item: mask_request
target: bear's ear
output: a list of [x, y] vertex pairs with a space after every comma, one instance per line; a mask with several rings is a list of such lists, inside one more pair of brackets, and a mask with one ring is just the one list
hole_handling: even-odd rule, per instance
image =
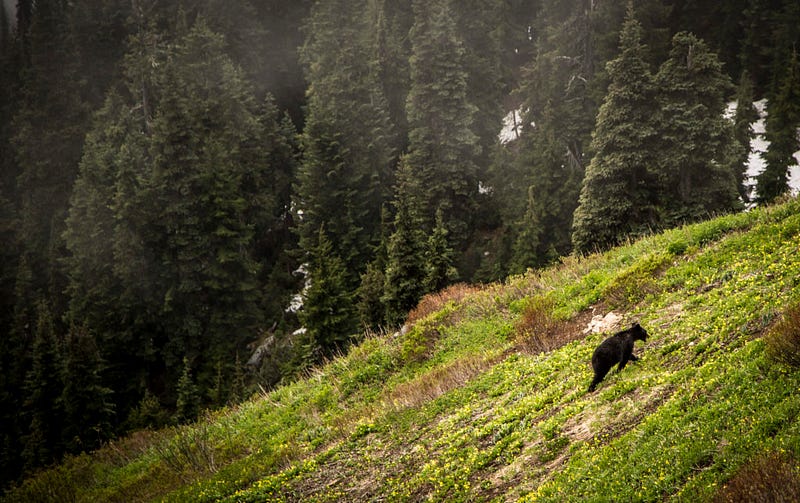
[[632, 329], [636, 329], [640, 327], [640, 326], [639, 322], [634, 322], [631, 327]]

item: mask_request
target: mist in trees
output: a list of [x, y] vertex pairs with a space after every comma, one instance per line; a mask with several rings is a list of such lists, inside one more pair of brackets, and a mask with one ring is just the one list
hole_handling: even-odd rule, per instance
[[[5, 484], [66, 454], [92, 449], [127, 431], [192, 421], [203, 411], [245, 399], [256, 386], [270, 387], [345, 349], [366, 331], [397, 330], [422, 296], [457, 282], [490, 282], [546, 265], [566, 255], [604, 249], [629, 237], [742, 208], [751, 193], [745, 176], [757, 100], [767, 98], [765, 171], [758, 177], [757, 204], [765, 204], [785, 194], [800, 122], [799, 20], [797, 3], [790, 0], [741, 0], [719, 3], [637, 0], [627, 3], [580, 0], [316, 0], [292, 1], [18, 0], [15, 10], [0, 8], [0, 433], [0, 470]], [[499, 141], [502, 117], [513, 110], [518, 118], [514, 140]], [[739, 102], [734, 118], [723, 116], [729, 101]]]

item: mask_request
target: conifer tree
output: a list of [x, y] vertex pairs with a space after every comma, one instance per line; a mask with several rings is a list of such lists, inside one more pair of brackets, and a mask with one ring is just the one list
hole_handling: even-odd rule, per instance
[[317, 246], [310, 257], [309, 279], [310, 283], [303, 295], [303, 307], [299, 314], [300, 320], [314, 344], [325, 356], [332, 356], [336, 351], [345, 349], [358, 328], [356, 324], [357, 319], [352, 291], [347, 284], [347, 272], [343, 261], [336, 253], [323, 227], [318, 230]]
[[535, 59], [524, 68], [522, 84], [516, 92], [522, 101], [522, 134], [516, 145], [515, 169], [524, 173], [523, 183], [515, 179], [517, 204], [521, 208], [508, 224], [516, 237], [524, 234], [529, 237], [528, 243], [516, 238], [511, 251], [512, 271], [518, 272], [547, 263], [550, 256], [568, 253], [571, 249], [572, 216], [578, 204], [578, 198], [587, 160], [585, 154], [596, 112], [590, 86], [595, 70], [590, 19], [593, 13], [587, 4], [579, 1], [561, 2], [544, 1], [531, 30], [537, 49]]
[[9, 322], [10, 326], [4, 337], [0, 338], [0, 415], [0, 450], [2, 464], [4, 468], [0, 481], [13, 480], [22, 474], [23, 463], [21, 453], [24, 446], [22, 437], [28, 426], [19, 412], [26, 398], [25, 384], [26, 374], [29, 370], [32, 350], [32, 342], [35, 338], [37, 323], [37, 305], [36, 294], [33, 290], [33, 273], [26, 256], [23, 255], [17, 259], [16, 269], [12, 272], [14, 292]]
[[447, 242], [441, 245], [461, 254], [475, 230], [475, 218], [478, 207], [478, 161], [481, 151], [480, 141], [474, 130], [474, 115], [477, 111], [468, 94], [468, 75], [464, 42], [458, 31], [458, 24], [452, 3], [448, 0], [432, 2], [414, 1], [414, 22], [410, 34], [412, 54], [410, 60], [411, 83], [406, 107], [409, 126], [408, 152], [402, 157], [395, 197], [397, 213], [395, 232], [389, 240], [384, 298], [389, 323], [399, 323], [427, 289], [424, 283], [426, 275], [424, 232], [431, 232], [436, 224], [436, 212], [441, 211], [442, 232], [446, 232]]
[[436, 222], [432, 232], [428, 237], [427, 244], [425, 251], [425, 258], [426, 274], [424, 283], [426, 291], [431, 292], [439, 291], [456, 280], [458, 273], [453, 264], [453, 258], [454, 252], [450, 247], [448, 241], [448, 231], [445, 226], [443, 212], [439, 209], [436, 214]]
[[60, 312], [64, 280], [57, 265], [62, 252], [61, 232], [72, 185], [76, 176], [83, 138], [89, 125], [89, 109], [83, 97], [82, 87], [86, 81], [78, 73], [78, 50], [74, 45], [69, 26], [71, 3], [54, 0], [32, 2], [30, 9], [30, 24], [23, 36], [23, 69], [21, 73], [21, 96], [13, 120], [15, 157], [19, 167], [16, 187], [20, 220], [19, 235], [20, 243], [32, 268], [37, 271], [34, 289], [54, 302], [53, 309]]
[[740, 146], [734, 139], [731, 121], [723, 117], [728, 94], [733, 88], [717, 57], [703, 41], [690, 34], [683, 32], [675, 35], [669, 59], [662, 64], [656, 77], [659, 94], [662, 148], [657, 175], [661, 189], [662, 225], [671, 226], [704, 218], [712, 214], [731, 211], [740, 207], [736, 177]]
[[[487, 0], [459, 0], [452, 4], [454, 21], [464, 48], [463, 67], [467, 77], [467, 99], [474, 108], [473, 121], [470, 129], [476, 134], [480, 151], [474, 162], [480, 167], [488, 166], [492, 148], [497, 141], [497, 132], [503, 116], [502, 107], [503, 101], [510, 89], [503, 65], [504, 55], [503, 38], [499, 28], [507, 13], [512, 8], [507, 1]], [[485, 205], [481, 205], [480, 210], [483, 211]]]
[[239, 403], [248, 397], [246, 369], [240, 358], [238, 351], [234, 363], [233, 377], [230, 386], [229, 401], [234, 404]]
[[224, 40], [199, 20], [171, 44], [145, 24], [132, 40], [123, 70], [125, 79], [119, 90], [110, 94], [88, 139], [65, 235], [70, 255], [66, 263], [70, 279], [71, 315], [84, 321], [101, 342], [103, 357], [109, 364], [108, 376], [118, 402], [120, 415], [125, 417], [144, 391], [140, 386], [166, 380], [168, 393], [163, 402], [172, 404], [182, 356], [192, 356], [196, 381], [204, 393], [212, 387], [217, 359], [231, 360], [253, 335], [263, 319], [264, 284], [272, 278], [282, 253], [269, 248], [285, 239], [293, 158], [288, 126], [278, 124], [279, 115], [269, 98], [259, 105], [247, 80], [224, 53]]
[[381, 84], [386, 101], [391, 125], [394, 131], [394, 150], [397, 154], [406, 151], [408, 138], [408, 123], [406, 111], [406, 105], [410, 84], [410, 67], [409, 60], [411, 52], [410, 41], [408, 35], [414, 20], [411, 0], [369, 0], [369, 11], [376, 34], [375, 54], [377, 63], [378, 78]]
[[[0, 333], [8, 333], [12, 323], [12, 319], [15, 277], [18, 256], [17, 229], [18, 218], [16, 212], [15, 195], [16, 179], [19, 173], [11, 140], [14, 134], [11, 119], [20, 93], [19, 84], [19, 47], [12, 35], [10, 20], [2, 16], [0, 30], [0, 119], [0, 173], [0, 242], [5, 243], [0, 249]], [[4, 7], [0, 7], [0, 13], [7, 14]]]
[[757, 176], [757, 201], [762, 204], [768, 203], [788, 190], [788, 168], [798, 162], [792, 155], [800, 149], [800, 143], [797, 132], [800, 127], [800, 64], [798, 60], [797, 51], [793, 51], [786, 65], [777, 95], [767, 104], [766, 139], [770, 142], [767, 151], [763, 156], [766, 164], [764, 171]]
[[652, 200], [655, 189], [650, 171], [655, 160], [651, 145], [659, 130], [653, 119], [656, 111], [652, 78], [647, 62], [646, 50], [641, 41], [642, 29], [631, 8], [620, 36], [620, 56], [608, 63], [607, 70], [611, 82], [604, 103], [600, 108], [592, 143], [595, 154], [586, 171], [578, 207], [574, 217], [573, 242], [576, 250], [583, 252], [615, 245], [628, 234], [642, 231], [656, 222]]
[[536, 204], [537, 194], [534, 193], [533, 187], [528, 187], [528, 193], [527, 206], [522, 213], [523, 217], [518, 220], [518, 227], [519, 231], [514, 239], [511, 250], [511, 256], [509, 266], [509, 271], [513, 274], [522, 274], [529, 268], [536, 266], [543, 262], [539, 247], [540, 241], [540, 234], [543, 226], [538, 222], [539, 214], [536, 208]]
[[177, 383], [176, 394], [177, 395], [175, 416], [178, 422], [183, 423], [196, 419], [200, 411], [200, 396], [198, 388], [192, 375], [192, 370], [189, 358], [184, 356], [181, 376]]
[[409, 124], [409, 149], [403, 160], [404, 168], [414, 183], [416, 212], [425, 230], [430, 231], [435, 223], [436, 212], [441, 209], [450, 244], [454, 250], [461, 251], [474, 229], [474, 217], [478, 192], [477, 159], [481, 152], [479, 140], [473, 129], [473, 118], [477, 108], [469, 101], [464, 43], [457, 32], [451, 0], [421, 1], [414, 1], [415, 22], [410, 34], [412, 44], [411, 69], [411, 87], [407, 104]]
[[371, 26], [373, 9], [379, 7], [380, 2], [324, 0], [315, 4], [307, 26], [308, 38], [301, 52], [309, 84], [306, 122], [302, 137], [303, 159], [297, 176], [296, 203], [303, 216], [298, 222], [299, 246], [307, 254], [316, 247], [319, 229], [323, 226], [335, 253], [345, 262], [347, 286], [354, 292], [366, 264], [372, 259], [371, 252], [380, 237], [380, 211], [389, 196], [392, 172], [396, 159], [393, 147], [397, 144], [389, 116], [388, 106], [379, 77], [380, 71], [377, 50], [376, 30]]
[[24, 446], [22, 456], [26, 470], [37, 468], [51, 462], [59, 457], [63, 451], [61, 441], [61, 423], [62, 411], [59, 399], [63, 387], [60, 369], [60, 343], [56, 334], [54, 323], [50, 308], [45, 301], [40, 301], [37, 306], [37, 319], [31, 354], [31, 366], [25, 377], [25, 399], [22, 412], [27, 427], [23, 440]]
[[425, 235], [422, 225], [422, 219], [418, 216], [413, 196], [405, 196], [406, 192], [400, 190], [397, 197], [394, 230], [388, 242], [384, 292], [381, 300], [386, 309], [386, 323], [391, 327], [402, 323], [411, 309], [416, 306], [422, 296], [426, 293], [425, 284], [426, 273], [425, 250]]
[[363, 325], [367, 328], [375, 330], [384, 325], [386, 311], [382, 301], [382, 297], [384, 292], [386, 263], [386, 253], [384, 250], [376, 259], [368, 265], [366, 271], [362, 274], [359, 288], [357, 292], [358, 298], [357, 307], [360, 319]]
[[112, 390], [104, 386], [102, 378], [103, 363], [93, 335], [84, 326], [72, 324], [64, 344], [63, 368], [62, 372], [64, 385], [59, 399], [64, 415], [61, 435], [67, 452], [78, 453], [99, 448], [102, 442], [110, 437], [113, 431], [114, 408], [111, 398]]
[[385, 274], [388, 258], [388, 242], [391, 231], [390, 227], [392, 223], [389, 208], [383, 207], [381, 215], [381, 240], [375, 252], [375, 257], [361, 277], [361, 281], [357, 293], [357, 307], [362, 325], [370, 329], [378, 329], [385, 324], [386, 309], [382, 301], [385, 282]]
[[141, 399], [131, 411], [127, 419], [127, 430], [145, 429], [149, 428], [154, 429], [162, 428], [170, 424], [170, 414], [160, 403], [158, 399], [151, 393], [149, 389], [145, 388], [144, 393]]
[[753, 84], [748, 71], [744, 69], [742, 73], [736, 95], [737, 108], [734, 118], [734, 136], [741, 148], [739, 158], [736, 165], [736, 175], [740, 197], [745, 203], [749, 201], [749, 188], [746, 184], [746, 171], [749, 164], [749, 157], [752, 150], [751, 143], [755, 136], [752, 126], [759, 118], [758, 112], [754, 105]]

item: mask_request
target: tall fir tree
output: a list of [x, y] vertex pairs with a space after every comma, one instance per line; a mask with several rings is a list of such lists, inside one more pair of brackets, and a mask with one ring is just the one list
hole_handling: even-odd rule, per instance
[[386, 322], [388, 326], [398, 326], [405, 320], [409, 311], [414, 308], [425, 293], [426, 264], [425, 259], [425, 233], [422, 226], [422, 220], [416, 212], [416, 207], [410, 197], [403, 197], [403, 191], [399, 191], [401, 195], [397, 197], [394, 230], [388, 242], [386, 270], [384, 276], [385, 283], [381, 300], [386, 310]]
[[390, 121], [394, 131], [394, 151], [399, 154], [407, 149], [408, 133], [408, 121], [406, 111], [406, 103], [410, 86], [410, 65], [411, 43], [408, 36], [414, 20], [411, 0], [370, 0], [368, 12], [372, 18], [371, 22], [376, 32], [375, 52], [377, 64], [377, 74], [386, 100]]
[[391, 213], [387, 205], [382, 209], [381, 218], [381, 240], [375, 252], [375, 256], [361, 277], [361, 281], [357, 293], [357, 308], [362, 325], [368, 329], [379, 330], [386, 322], [386, 310], [382, 300], [385, 282], [385, 275], [388, 259], [388, 242], [391, 231]]
[[60, 370], [61, 354], [61, 342], [57, 336], [51, 309], [45, 301], [40, 301], [37, 306], [36, 328], [31, 350], [31, 366], [25, 377], [25, 399], [23, 404], [22, 413], [26, 426], [24, 435], [22, 456], [25, 470], [31, 470], [50, 463], [59, 458], [63, 451], [61, 440], [61, 428], [62, 408], [59, 400], [63, 387]]
[[21, 80], [21, 96], [13, 120], [14, 135], [13, 141], [19, 172], [16, 182], [18, 213], [20, 217], [19, 238], [23, 253], [33, 269], [37, 271], [34, 288], [53, 302], [52, 308], [59, 313], [65, 309], [62, 303], [65, 281], [57, 264], [63, 252], [61, 233], [72, 185], [76, 176], [83, 138], [89, 126], [90, 112], [84, 98], [83, 87], [86, 82], [79, 73], [79, 54], [69, 26], [71, 4], [57, 0], [35, 1], [30, 7], [30, 24], [21, 36], [24, 47]]
[[[571, 231], [574, 210], [578, 203], [580, 184], [584, 171], [581, 163], [570, 162], [556, 130], [545, 127], [522, 138], [520, 155], [515, 161], [526, 174], [527, 194], [520, 212], [511, 223], [516, 235], [511, 250], [510, 273], [522, 273], [528, 268], [544, 266], [561, 256], [569, 253], [571, 249]], [[545, 120], [550, 120], [549, 116], [558, 111], [548, 106], [543, 112]]]
[[[16, 180], [19, 173], [11, 140], [14, 134], [11, 118], [21, 91], [19, 79], [20, 49], [12, 29], [13, 22], [5, 7], [0, 7], [3, 16], [0, 21], [0, 86], [0, 242], [4, 243], [0, 250], [0, 333], [9, 333], [13, 322], [14, 290], [18, 251], [17, 235], [18, 219], [15, 201], [16, 191]], [[10, 393], [4, 384], [0, 384], [0, 393]], [[0, 404], [3, 410], [14, 410], [15, 406], [8, 408]], [[1, 465], [0, 472], [7, 472]], [[0, 353], [7, 355], [7, 350]], [[6, 374], [1, 369], [0, 374]], [[0, 455], [0, 465], [3, 459]]]
[[455, 281], [458, 277], [458, 273], [454, 265], [454, 253], [449, 244], [448, 239], [448, 231], [444, 223], [443, 211], [438, 210], [436, 214], [435, 226], [428, 237], [424, 256], [425, 256], [426, 273], [424, 283], [426, 292], [435, 292], [441, 290]]
[[[293, 161], [289, 126], [279, 124], [279, 114], [270, 100], [259, 104], [249, 83], [224, 52], [224, 41], [200, 19], [171, 42], [143, 21], [125, 57], [123, 85], [108, 98], [88, 139], [65, 236], [70, 254], [66, 264], [70, 279], [71, 315], [85, 321], [99, 339], [121, 418], [128, 414], [148, 386], [166, 403], [175, 403], [175, 385], [180, 376], [180, 361], [186, 354], [192, 358], [197, 383], [204, 391], [212, 387], [218, 360], [231, 361], [254, 337], [265, 313], [264, 287], [282, 261], [271, 246], [285, 239]], [[232, 364], [222, 369], [230, 376]]]
[[747, 184], [747, 176], [746, 172], [749, 164], [749, 158], [752, 151], [752, 142], [755, 137], [755, 133], [753, 129], [753, 123], [759, 119], [759, 115], [754, 103], [754, 92], [752, 80], [748, 71], [744, 70], [741, 75], [736, 94], [736, 111], [734, 117], [734, 137], [741, 147], [739, 159], [737, 160], [735, 173], [740, 197], [745, 203], [749, 202], [750, 196], [750, 188]]
[[770, 142], [767, 150], [763, 155], [765, 162], [765, 170], [757, 176], [757, 201], [762, 204], [769, 203], [788, 190], [788, 168], [799, 163], [793, 154], [800, 149], [800, 141], [798, 137], [798, 128], [800, 128], [800, 64], [798, 60], [797, 51], [793, 51], [785, 66], [780, 86], [776, 95], [767, 105], [766, 134], [766, 140]]
[[468, 94], [468, 75], [465, 65], [465, 46], [456, 29], [453, 5], [450, 0], [425, 1], [414, 2], [415, 22], [410, 34], [412, 44], [411, 69], [411, 85], [407, 105], [410, 132], [408, 153], [403, 158], [404, 169], [414, 182], [406, 187], [417, 191], [413, 196], [416, 212], [425, 230], [430, 231], [435, 224], [436, 212], [441, 209], [450, 245], [455, 251], [462, 251], [473, 231], [478, 192], [478, 167], [476, 163], [481, 151], [479, 140], [473, 129], [476, 107], [470, 102]]
[[306, 29], [309, 35], [301, 51], [308, 81], [306, 122], [302, 137], [303, 158], [297, 177], [296, 204], [302, 215], [297, 224], [300, 248], [307, 254], [316, 247], [319, 229], [323, 226], [335, 253], [345, 262], [348, 287], [354, 291], [380, 237], [380, 212], [390, 193], [392, 173], [396, 160], [394, 148], [397, 144], [381, 82], [376, 29], [372, 25], [381, 2], [324, 0], [314, 6]]
[[499, 28], [512, 6], [505, 0], [460, 0], [453, 4], [453, 18], [464, 48], [463, 67], [467, 77], [467, 99], [474, 108], [473, 123], [471, 129], [477, 137], [480, 152], [475, 161], [480, 169], [488, 165], [493, 146], [497, 141], [497, 135], [503, 115], [503, 100], [510, 91], [509, 79], [504, 73], [503, 63], [504, 39]]
[[526, 235], [528, 240], [515, 239], [511, 247], [511, 272], [523, 272], [526, 268], [543, 265], [554, 256], [565, 254], [571, 250], [570, 231], [586, 163], [586, 151], [596, 111], [590, 86], [596, 68], [591, 20], [594, 4], [577, 0], [568, 2], [544, 1], [530, 33], [537, 47], [536, 57], [524, 69], [521, 87], [515, 91], [521, 102], [523, 127], [514, 161], [524, 174], [523, 182], [518, 184], [515, 196], [521, 209], [508, 225], [517, 236]]
[[660, 188], [661, 224], [668, 227], [704, 218], [710, 215], [731, 211], [741, 207], [737, 187], [736, 162], [739, 158], [740, 146], [733, 137], [733, 124], [724, 115], [727, 99], [733, 87], [718, 58], [703, 41], [690, 34], [683, 32], [675, 35], [669, 59], [662, 64], [656, 77], [656, 83], [659, 90], [661, 151], [657, 174]]
[[82, 325], [72, 324], [64, 342], [62, 379], [64, 384], [60, 397], [60, 406], [63, 411], [63, 425], [61, 434], [64, 447], [67, 452], [78, 453], [96, 449], [113, 434], [114, 410], [111, 396], [113, 391], [104, 385], [102, 375], [104, 365], [93, 335]]
[[303, 307], [299, 314], [300, 320], [307, 332], [309, 339], [314, 345], [312, 353], [329, 357], [346, 348], [353, 338], [358, 329], [356, 312], [353, 292], [347, 283], [347, 270], [344, 262], [336, 253], [323, 227], [318, 230], [317, 246], [310, 255], [309, 284], [303, 294]]
[[657, 110], [652, 76], [647, 61], [646, 49], [642, 42], [642, 28], [631, 7], [620, 36], [620, 56], [608, 63], [607, 70], [611, 83], [598, 115], [591, 148], [595, 153], [586, 171], [578, 207], [574, 216], [573, 243], [577, 251], [586, 252], [615, 245], [630, 234], [640, 233], [656, 223], [656, 209], [653, 205], [653, 197], [656, 192], [652, 172], [656, 158], [651, 146], [658, 133], [658, 125], [655, 120]]
[[199, 390], [192, 374], [192, 367], [188, 357], [184, 357], [182, 363], [182, 370], [181, 375], [177, 382], [176, 389], [176, 418], [179, 422], [183, 423], [195, 420], [200, 412], [201, 403]]

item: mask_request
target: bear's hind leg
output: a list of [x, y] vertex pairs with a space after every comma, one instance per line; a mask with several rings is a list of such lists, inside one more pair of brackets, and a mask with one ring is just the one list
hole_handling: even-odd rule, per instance
[[611, 368], [598, 368], [594, 370], [594, 377], [592, 382], [589, 387], [588, 392], [593, 392], [598, 384], [602, 381], [610, 369]]

